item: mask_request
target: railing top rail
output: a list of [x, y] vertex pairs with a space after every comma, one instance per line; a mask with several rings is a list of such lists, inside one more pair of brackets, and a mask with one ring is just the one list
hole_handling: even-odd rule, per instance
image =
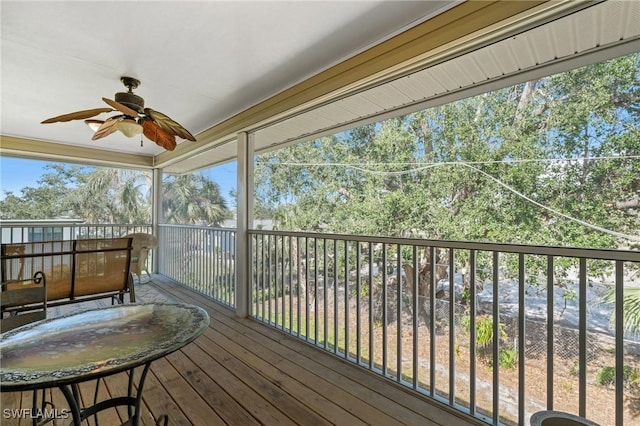
[[84, 223], [80, 223], [75, 225], [85, 227], [104, 227], [102, 228], [111, 227], [127, 227], [131, 228], [138, 227], [150, 227], [153, 225], [144, 223], [140, 224], [107, 224]]
[[53, 227], [70, 227], [83, 226], [87, 225], [82, 222], [58, 221], [53, 220], [51, 221], [10, 221], [12, 222], [4, 221], [0, 221], [0, 228], [30, 228]]
[[519, 253], [538, 255], [549, 255], [561, 257], [574, 257], [621, 261], [640, 262], [640, 251], [626, 250], [584, 248], [553, 246], [545, 246], [505, 243], [496, 243], [463, 241], [423, 239], [388, 237], [380, 237], [359, 235], [337, 234], [325, 234], [321, 233], [265, 230], [249, 230], [248, 233], [258, 235], [274, 235], [313, 238], [391, 244], [412, 245], [422, 247], [435, 247], [496, 252]]
[[234, 231], [238, 230], [235, 228], [215, 227], [203, 225], [198, 225], [178, 224], [161, 224], [157, 225], [160, 227], [173, 228], [178, 228], [201, 229], [208, 230], [225, 231]]

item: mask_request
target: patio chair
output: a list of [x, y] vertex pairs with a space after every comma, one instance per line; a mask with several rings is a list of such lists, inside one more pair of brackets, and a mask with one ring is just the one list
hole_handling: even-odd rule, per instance
[[156, 236], [146, 233], [132, 233], [125, 236], [126, 237], [132, 238], [132, 248], [131, 257], [130, 272], [138, 276], [138, 282], [142, 283], [141, 276], [144, 270], [150, 278], [147, 282], [151, 282], [151, 275], [147, 267], [147, 262], [149, 251], [158, 248], [158, 241]]

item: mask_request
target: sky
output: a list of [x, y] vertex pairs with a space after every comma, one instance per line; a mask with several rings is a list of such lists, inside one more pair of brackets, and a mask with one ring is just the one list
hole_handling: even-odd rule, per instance
[[[44, 161], [0, 156], [0, 199], [4, 199], [6, 192], [13, 192], [16, 196], [21, 196], [21, 190], [26, 187], [37, 187], [39, 179], [45, 171], [45, 165], [52, 162]], [[237, 185], [237, 165], [235, 161], [197, 172], [210, 178], [215, 182], [219, 184], [221, 189], [221, 194], [227, 201], [228, 208], [233, 208], [236, 204], [229, 195], [230, 190], [235, 190]]]
[[0, 198], [5, 198], [5, 192], [12, 192], [16, 195], [21, 195], [20, 189], [29, 186], [36, 187], [38, 180], [44, 171], [44, 165], [48, 163], [43, 161], [20, 159], [2, 156], [0, 159]]

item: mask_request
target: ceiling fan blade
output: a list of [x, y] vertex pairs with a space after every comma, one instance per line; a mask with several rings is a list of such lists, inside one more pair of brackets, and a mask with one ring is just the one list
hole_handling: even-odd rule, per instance
[[106, 98], [103, 97], [102, 100], [117, 110], [121, 112], [126, 115], [136, 118], [139, 117], [139, 113], [136, 111], [116, 101]]
[[117, 130], [117, 124], [125, 118], [123, 116], [119, 116], [115, 118], [110, 118], [103, 122], [93, 135], [92, 140], [97, 140], [107, 136], [113, 133]]
[[149, 119], [144, 119], [139, 122], [143, 128], [143, 133], [146, 137], [154, 142], [158, 145], [169, 151], [173, 151], [176, 146], [175, 136], [172, 134], [166, 131], [155, 122]]
[[59, 122], [65, 122], [74, 120], [85, 119], [93, 117], [102, 113], [108, 112], [112, 112], [114, 110], [110, 108], [96, 108], [94, 109], [78, 111], [54, 117], [45, 120], [40, 123], [45, 124]]
[[147, 116], [148, 116], [162, 128], [162, 129], [171, 134], [187, 140], [196, 141], [196, 139], [189, 131], [166, 115], [158, 111], [149, 108], [145, 108], [144, 111]]

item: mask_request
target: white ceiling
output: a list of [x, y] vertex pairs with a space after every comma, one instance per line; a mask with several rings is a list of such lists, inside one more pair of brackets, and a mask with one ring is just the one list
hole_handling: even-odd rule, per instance
[[447, 59], [435, 58], [417, 70], [370, 87], [288, 118], [256, 132], [256, 151], [275, 146], [343, 128], [411, 112], [530, 80], [537, 79], [579, 67], [640, 51], [640, 1], [610, 1], [597, 4], [525, 29], [513, 28], [512, 33], [504, 35], [500, 40]]
[[209, 1], [4, 1], [0, 3], [1, 25], [1, 121], [0, 134], [7, 136], [85, 146], [136, 154], [155, 155], [164, 151], [146, 138], [142, 148], [137, 139], [128, 139], [118, 133], [98, 141], [91, 141], [91, 130], [80, 121], [44, 125], [39, 123], [44, 119], [69, 112], [107, 106], [100, 99], [125, 90], [120, 81], [121, 76], [137, 77], [143, 84], [134, 92], [143, 97], [147, 106], [167, 114], [196, 135], [227, 118], [401, 31], [453, 6], [457, 1]]
[[[252, 130], [255, 152], [271, 150], [286, 144], [314, 138], [364, 124], [438, 105], [583, 66], [640, 51], [640, 1], [608, 1], [596, 3], [582, 3], [578, 9], [567, 9], [547, 15], [544, 20], [532, 16], [532, 21], [522, 20], [516, 25], [505, 27], [503, 33], [492, 38], [476, 34], [474, 38], [475, 47], [461, 41], [464, 53], [459, 53], [460, 45], [429, 57], [415, 69], [386, 80], [363, 87], [293, 113]], [[206, 167], [214, 160], [218, 162], [233, 160], [236, 155], [236, 139], [227, 139], [182, 162], [165, 167], [165, 171], [180, 173]], [[567, 3], [572, 7], [578, 3]]]

